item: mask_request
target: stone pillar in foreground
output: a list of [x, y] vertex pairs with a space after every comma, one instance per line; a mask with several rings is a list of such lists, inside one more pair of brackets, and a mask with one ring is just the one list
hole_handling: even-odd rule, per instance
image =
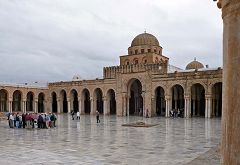
[[235, 165], [240, 164], [240, 100], [239, 102], [240, 96], [240, 0], [220, 0], [218, 3], [218, 7], [222, 8], [222, 15], [224, 27], [223, 38], [223, 98], [222, 129], [221, 150], [222, 156], [222, 163], [225, 165]]

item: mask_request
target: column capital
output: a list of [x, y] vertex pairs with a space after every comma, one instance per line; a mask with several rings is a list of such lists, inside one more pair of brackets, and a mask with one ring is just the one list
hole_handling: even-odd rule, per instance
[[165, 98], [165, 100], [170, 100], [171, 97], [168, 95], [166, 95]]
[[184, 95], [184, 99], [190, 99], [190, 95]]
[[205, 99], [211, 99], [212, 97], [212, 95], [206, 94], [205, 97]]

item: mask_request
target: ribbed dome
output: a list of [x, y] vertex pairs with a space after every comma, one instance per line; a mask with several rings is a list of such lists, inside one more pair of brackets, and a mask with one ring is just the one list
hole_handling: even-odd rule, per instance
[[196, 60], [195, 58], [194, 61], [190, 62], [186, 67], [186, 70], [193, 69], [199, 69], [204, 68], [204, 65], [201, 63], [197, 61]]
[[138, 35], [133, 39], [133, 40], [131, 44], [131, 47], [136, 46], [144, 45], [155, 46], [159, 46], [159, 43], [156, 37], [151, 34], [147, 33], [143, 33]]

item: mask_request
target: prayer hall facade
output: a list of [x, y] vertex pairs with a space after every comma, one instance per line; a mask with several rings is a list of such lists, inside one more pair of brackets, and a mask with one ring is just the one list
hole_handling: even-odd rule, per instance
[[120, 66], [103, 67], [103, 78], [92, 80], [82, 80], [80, 76], [74, 76], [71, 81], [48, 83], [47, 87], [39, 87], [26, 84], [22, 85], [0, 84], [0, 112], [36, 112], [41, 113], [45, 112], [64, 113], [68, 113], [73, 110], [78, 111], [83, 115], [87, 114], [94, 115], [98, 110], [100, 114], [107, 115], [128, 116], [132, 115], [139, 116], [148, 116], [152, 117], [157, 116], [169, 117], [170, 112], [172, 109], [181, 111], [184, 117], [203, 117], [208, 118], [217, 117], [221, 117], [222, 113], [222, 67], [210, 68], [195, 60], [189, 63], [184, 70], [169, 64], [169, 58], [163, 54], [162, 48], [159, 43], [156, 37], [151, 34], [145, 32], [136, 36], [128, 49], [128, 54], [120, 57]]

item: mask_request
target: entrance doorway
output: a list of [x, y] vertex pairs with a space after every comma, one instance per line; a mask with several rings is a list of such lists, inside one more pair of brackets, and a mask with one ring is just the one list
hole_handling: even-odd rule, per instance
[[143, 116], [143, 105], [142, 90], [142, 86], [141, 82], [137, 79], [132, 79], [134, 80], [130, 80], [129, 87], [129, 93], [128, 93], [130, 97], [129, 98], [129, 102], [128, 115]]
[[157, 116], [165, 116], [166, 112], [165, 97], [165, 93], [163, 88], [159, 86], [155, 91], [156, 107], [156, 112]]

